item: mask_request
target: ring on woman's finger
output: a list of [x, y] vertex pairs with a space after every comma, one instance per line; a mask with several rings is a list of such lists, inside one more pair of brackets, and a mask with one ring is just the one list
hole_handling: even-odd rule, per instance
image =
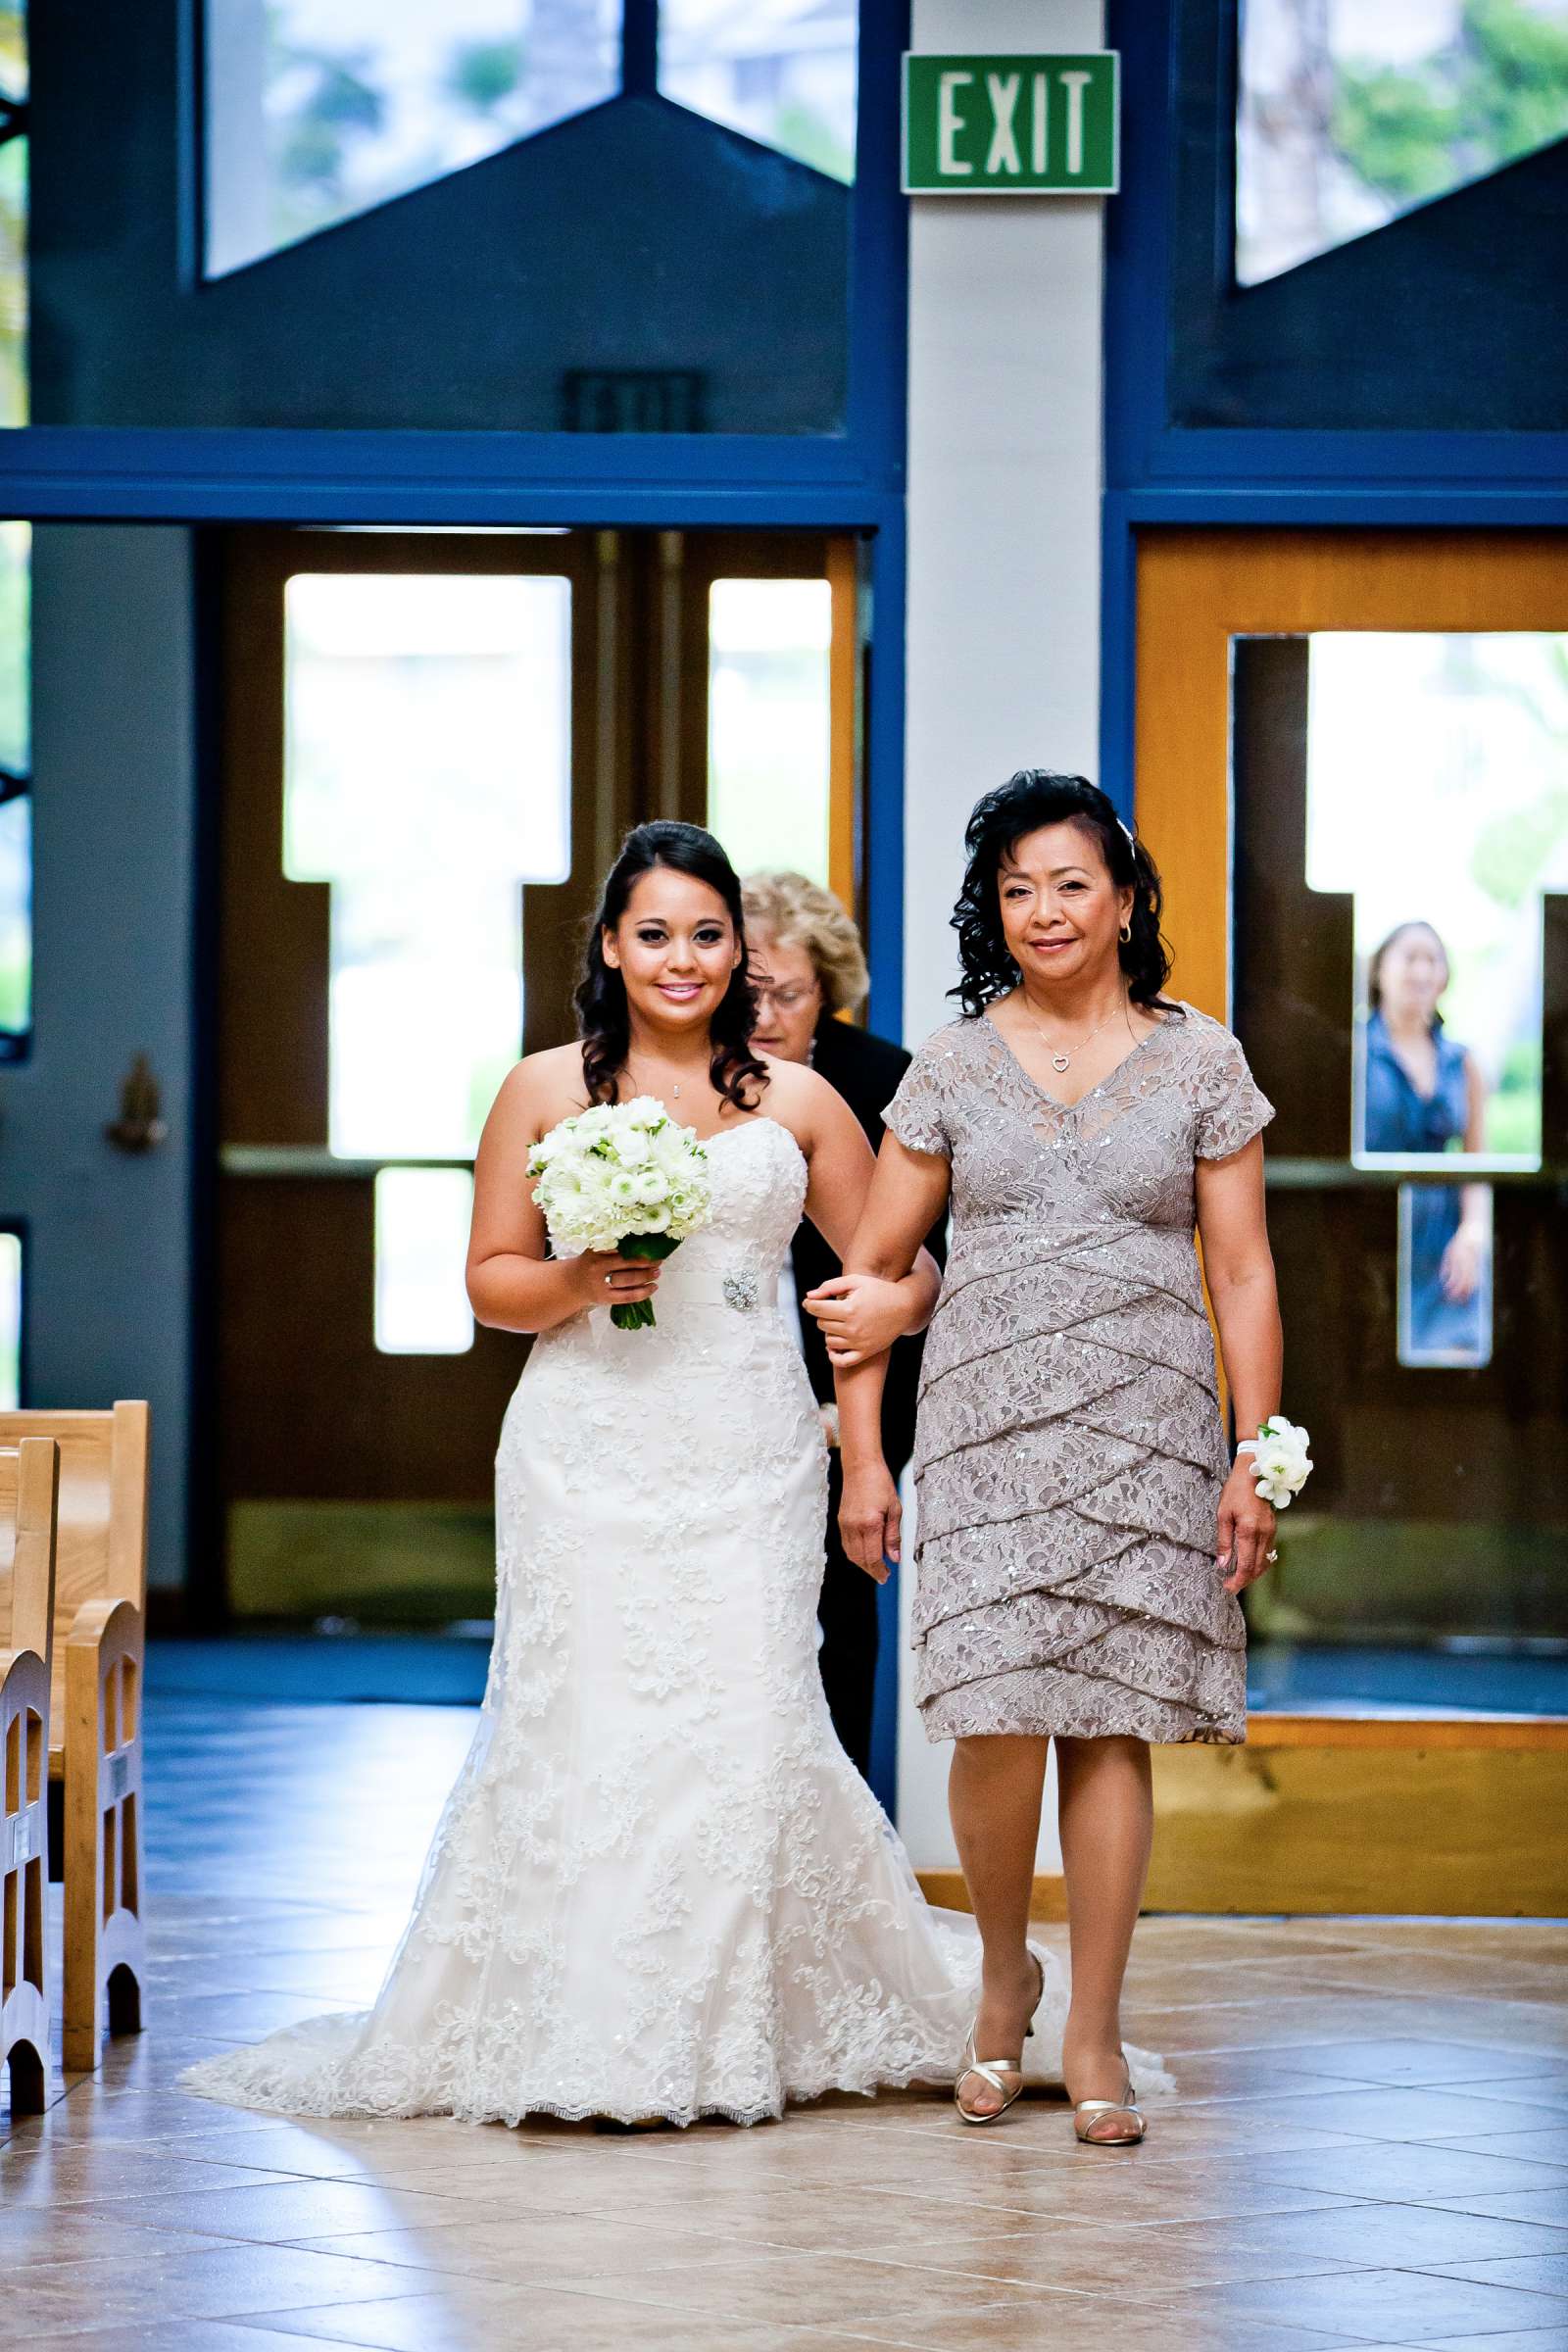
[[1265, 1559], [1268, 1564], [1272, 1564], [1278, 1561], [1278, 1549], [1269, 1549], [1265, 1555]]

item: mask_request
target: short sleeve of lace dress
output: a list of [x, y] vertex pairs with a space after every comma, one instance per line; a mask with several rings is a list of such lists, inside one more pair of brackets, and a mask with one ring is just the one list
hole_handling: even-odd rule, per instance
[[883, 1112], [884, 1125], [909, 1149], [952, 1158], [953, 1143], [947, 1117], [951, 1046], [945, 1032], [940, 1032], [917, 1051], [893, 1099]]
[[1200, 1078], [1194, 1147], [1198, 1158], [1222, 1159], [1242, 1150], [1275, 1115], [1274, 1107], [1255, 1083], [1240, 1043], [1231, 1033], [1214, 1023], [1211, 1052]]

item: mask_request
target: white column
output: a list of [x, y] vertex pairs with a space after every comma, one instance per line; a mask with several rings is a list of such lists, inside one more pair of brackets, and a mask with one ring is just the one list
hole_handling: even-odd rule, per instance
[[[1099, 723], [1102, 199], [967, 195], [913, 199], [910, 229], [909, 432], [905, 1036], [912, 1045], [954, 1013], [944, 992], [956, 976], [950, 917], [962, 868], [962, 825], [978, 794], [1026, 764], [1096, 774]], [[1104, 45], [1102, 0], [914, 0], [912, 48], [928, 52], [1088, 51]], [[899, 1825], [917, 1867], [950, 1867], [955, 1859], [944, 1795], [949, 1748], [927, 1743], [907, 1694], [906, 1654], [900, 1730]], [[1039, 1868], [1059, 1869], [1051, 1791]]]

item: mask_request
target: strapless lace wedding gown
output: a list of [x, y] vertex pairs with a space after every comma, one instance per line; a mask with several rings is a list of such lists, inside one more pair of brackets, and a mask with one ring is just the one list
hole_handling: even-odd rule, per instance
[[[599, 1309], [540, 1337], [504, 1420], [497, 1464], [498, 1617], [482, 1720], [429, 1852], [412, 1920], [372, 2011], [313, 2020], [187, 2072], [184, 2087], [234, 2104], [288, 2113], [517, 2121], [526, 2115], [760, 2119], [821, 2093], [952, 2079], [975, 2004], [979, 1948], [971, 1921], [926, 1907], [900, 1840], [834, 1736], [817, 1672], [815, 1608], [823, 1562], [826, 1455], [806, 1369], [776, 1304], [777, 1276], [803, 1210], [806, 1162], [787, 1128], [759, 1116], [711, 1144], [714, 1218], [665, 1264], [653, 1330], [619, 1333]], [[1028, 2058], [1031, 2075], [1056, 2072], [1067, 1990], [1054, 1959]]]

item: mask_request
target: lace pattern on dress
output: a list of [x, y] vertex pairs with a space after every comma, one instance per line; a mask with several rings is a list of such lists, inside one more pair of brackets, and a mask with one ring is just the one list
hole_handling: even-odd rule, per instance
[[953, 1244], [947, 1277], [927, 1341], [915, 1454], [917, 1495], [916, 1693], [930, 1737], [1021, 1733], [1235, 1741], [1245, 1736], [1245, 1665], [1242, 1615], [1214, 1564], [1217, 1497], [1229, 1465], [1219, 1414], [1213, 1350], [1194, 1247], [1196, 1160], [1235, 1152], [1272, 1116], [1234, 1037], [1189, 1005], [1146, 1034], [1116, 1069], [1073, 1106], [1058, 1102], [1030, 1076], [988, 1017], [952, 1022], [920, 1049], [885, 1117], [913, 1149], [940, 1150], [952, 1160]]
[[[979, 1952], [972, 1927], [927, 1910], [898, 1838], [833, 1735], [816, 1666], [815, 1608], [822, 1568], [827, 1462], [815, 1403], [795, 1341], [768, 1300], [803, 1208], [806, 1165], [786, 1128], [759, 1118], [722, 1136], [715, 1150], [715, 1221], [676, 1251], [654, 1330], [615, 1332], [605, 1309], [579, 1316], [538, 1341], [503, 1425], [497, 1463], [498, 1618], [487, 1690], [477, 1734], [430, 1849], [412, 1921], [372, 2012], [316, 2020], [194, 2068], [183, 2082], [203, 2095], [283, 2113], [368, 2117], [445, 2113], [475, 2123], [529, 2115], [762, 2119], [823, 2092], [951, 2078], [974, 2003]], [[1046, 2069], [1058, 2062], [1066, 1984], [1054, 1960], [1033, 2051]], [[759, 1271], [759, 1303], [743, 1313], [723, 1301], [723, 1277], [741, 1266]]]

